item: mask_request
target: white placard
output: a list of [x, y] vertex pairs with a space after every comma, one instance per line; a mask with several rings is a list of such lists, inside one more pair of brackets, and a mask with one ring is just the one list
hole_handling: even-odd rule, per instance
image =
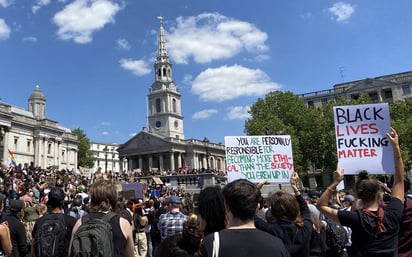
[[289, 182], [290, 177], [294, 170], [293, 162], [291, 137], [288, 135], [267, 135], [263, 136], [225, 136], [225, 145], [227, 169], [228, 173], [228, 182], [242, 178], [247, 179], [253, 182], [260, 182], [266, 179], [270, 182], [275, 182], [280, 183], [285, 182]]
[[365, 170], [371, 174], [394, 174], [394, 163], [392, 146], [386, 137], [386, 133], [390, 132], [390, 120], [388, 104], [383, 102], [382, 104], [353, 105], [349, 106], [335, 106], [333, 109], [334, 114], [337, 154], [339, 163], [339, 167], [344, 169], [345, 174], [358, 174], [360, 170]]

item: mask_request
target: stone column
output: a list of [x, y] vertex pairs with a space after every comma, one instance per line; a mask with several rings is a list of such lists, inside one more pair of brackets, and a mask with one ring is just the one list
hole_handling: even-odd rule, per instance
[[54, 156], [54, 165], [55, 165], [59, 166], [58, 159], [58, 152], [57, 154], [58, 148], [58, 144], [57, 139], [55, 139], [54, 144], [53, 150]]
[[159, 172], [162, 172], [164, 169], [164, 164], [163, 155], [160, 154], [159, 157]]
[[133, 168], [133, 159], [132, 158], [128, 158], [128, 170], [132, 170]]
[[153, 166], [153, 159], [151, 155], [149, 155], [149, 172], [152, 170]]
[[203, 155], [202, 160], [202, 168], [206, 168], [205, 169], [207, 168], [207, 164], [208, 160], [206, 156]]
[[57, 154], [58, 158], [57, 156], [57, 165], [58, 165], [60, 169], [64, 167], [62, 167], [62, 163], [61, 148], [61, 141], [58, 141]]
[[140, 155], [138, 159], [138, 163], [139, 167], [137, 168], [140, 168], [143, 172], [143, 160], [141, 156]]
[[178, 152], [178, 167], [181, 168], [182, 166], [182, 153], [180, 152]]
[[170, 155], [170, 169], [171, 173], [173, 171], [175, 171], [175, 164], [174, 155], [173, 151]]
[[47, 162], [48, 146], [48, 140], [45, 136], [43, 139], [43, 153], [42, 168], [46, 168], [47, 166]]

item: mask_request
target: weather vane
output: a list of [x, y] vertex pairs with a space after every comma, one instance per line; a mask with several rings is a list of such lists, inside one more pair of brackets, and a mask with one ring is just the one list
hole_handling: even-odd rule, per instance
[[160, 20], [160, 23], [162, 26], [163, 22], [164, 17], [163, 16], [159, 16], [156, 18]]

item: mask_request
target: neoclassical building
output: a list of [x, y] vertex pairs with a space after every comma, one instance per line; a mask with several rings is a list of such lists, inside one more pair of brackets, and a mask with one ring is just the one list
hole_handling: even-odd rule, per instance
[[31, 94], [28, 100], [28, 110], [2, 102], [0, 102], [0, 157], [3, 161], [7, 162], [10, 158], [8, 150], [12, 152], [15, 158], [17, 164], [32, 164], [36, 167], [40, 167], [44, 168], [52, 166], [59, 169], [67, 169], [71, 170], [77, 168], [78, 139], [76, 135], [72, 134], [71, 130], [61, 125], [57, 122], [46, 118], [46, 97], [37, 85], [35, 89]]
[[412, 71], [405, 72], [381, 76], [373, 78], [367, 78], [360, 80], [343, 83], [334, 85], [331, 89], [324, 90], [306, 93], [299, 95], [305, 102], [309, 106], [319, 107], [331, 101], [337, 101], [341, 98], [348, 99], [356, 99], [363, 94], [368, 94], [371, 101], [376, 103], [383, 102], [391, 103], [408, 98], [412, 98], [412, 93], [411, 89], [412, 81]]
[[119, 146], [118, 151], [122, 170], [134, 170], [139, 169], [144, 172], [151, 171], [175, 171], [184, 166], [188, 169], [226, 171], [226, 165], [224, 145], [212, 143], [206, 138], [200, 140], [196, 139], [185, 139], [184, 130], [184, 121], [181, 109], [181, 94], [177, 86], [172, 77], [172, 66], [166, 49], [165, 32], [163, 26], [162, 18], [160, 18], [160, 26], [158, 38], [158, 52], [154, 67], [155, 80], [152, 84], [147, 95], [148, 101], [148, 108], [147, 127], [123, 144]]
[[90, 142], [90, 149], [93, 151], [95, 159], [93, 167], [96, 171], [99, 168], [101, 168], [103, 172], [107, 172], [112, 171], [113, 173], [118, 172], [120, 172], [119, 155], [117, 151], [118, 146], [120, 146], [116, 143], [109, 143], [97, 142], [94, 141]]

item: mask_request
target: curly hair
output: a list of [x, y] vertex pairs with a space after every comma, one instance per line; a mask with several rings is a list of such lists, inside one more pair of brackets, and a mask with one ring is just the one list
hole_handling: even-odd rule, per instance
[[156, 249], [154, 257], [196, 257], [200, 256], [200, 248], [203, 235], [200, 229], [200, 225], [198, 220], [192, 218], [183, 223], [183, 233], [166, 238]]

